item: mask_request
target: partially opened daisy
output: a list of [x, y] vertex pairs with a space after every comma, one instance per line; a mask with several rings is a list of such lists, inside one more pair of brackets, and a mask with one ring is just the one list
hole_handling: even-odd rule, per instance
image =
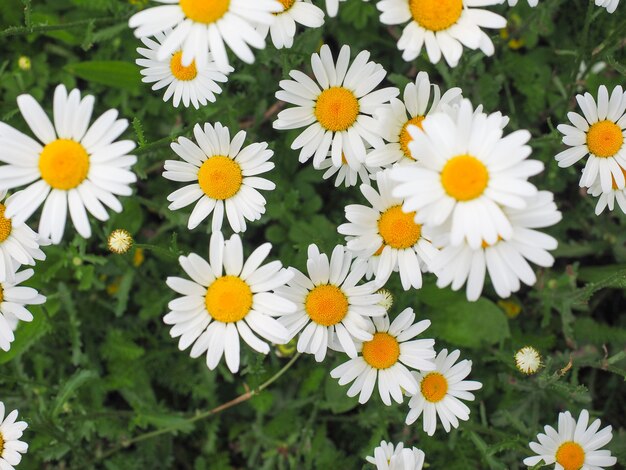
[[14, 470], [14, 466], [17, 466], [21, 462], [22, 454], [26, 453], [28, 449], [28, 444], [20, 440], [24, 431], [28, 426], [26, 422], [22, 421], [16, 421], [18, 417], [18, 410], [13, 410], [5, 416], [6, 409], [4, 403], [0, 401], [0, 468], [3, 470]]
[[55, 89], [53, 106], [54, 124], [31, 95], [20, 95], [17, 100], [18, 106], [25, 120], [39, 141], [31, 138], [4, 123], [0, 123], [0, 160], [8, 165], [0, 166], [0, 191], [30, 185], [13, 195], [7, 202], [5, 217], [12, 218], [15, 222], [27, 220], [43, 202], [44, 204], [39, 223], [39, 234], [57, 244], [63, 237], [68, 210], [73, 224], [80, 235], [85, 238], [90, 237], [92, 232], [87, 211], [101, 222], [109, 219], [105, 206], [116, 212], [122, 212], [122, 205], [116, 196], [129, 196], [132, 192], [130, 185], [136, 181], [136, 175], [129, 169], [136, 163], [136, 157], [127, 154], [135, 148], [135, 143], [129, 140], [115, 141], [128, 128], [128, 120], [118, 118], [118, 111], [112, 109], [106, 112], [89, 127], [95, 99], [90, 94], [81, 99], [80, 91], [76, 88], [68, 94], [64, 86], [60, 85]]
[[318, 170], [325, 170], [322, 176], [323, 179], [329, 179], [335, 176], [335, 187], [339, 187], [342, 183], [345, 187], [351, 187], [357, 185], [360, 181], [364, 184], [370, 184], [371, 180], [376, 178], [376, 173], [380, 170], [369, 166], [365, 163], [359, 163], [354, 167], [350, 166], [344, 156], [342, 156], [342, 161], [340, 166], [335, 166], [329, 152], [328, 157], [320, 163]]
[[18, 285], [34, 276], [34, 272], [31, 268], [15, 274], [13, 282], [6, 281], [0, 283], [0, 348], [5, 351], [9, 351], [11, 344], [15, 338], [13, 333], [17, 326], [19, 320], [29, 322], [33, 320], [33, 315], [29, 312], [25, 306], [30, 305], [39, 305], [45, 302], [46, 298], [33, 288]]
[[621, 189], [617, 187], [616, 183], [613, 181], [612, 187], [607, 191], [603, 191], [599, 180], [596, 181], [587, 192], [598, 199], [595, 209], [595, 214], [598, 215], [602, 213], [608, 206], [608, 211], [613, 211], [615, 207], [615, 201], [623, 213], [624, 212], [626, 215], [626, 187]]
[[213, 57], [219, 71], [228, 72], [229, 64], [225, 43], [242, 60], [247, 63], [254, 63], [254, 55], [250, 46], [261, 50], [266, 46], [263, 36], [254, 29], [255, 24], [272, 24], [275, 19], [273, 13], [280, 12], [283, 6], [276, 0], [214, 0], [210, 1], [200, 0], [154, 0], [162, 5], [146, 9], [135, 14], [129, 19], [129, 27], [135, 28], [135, 36], [141, 38], [153, 36], [171, 29], [157, 50], [157, 60], [161, 61], [166, 60], [178, 50], [182, 50], [181, 64], [187, 68], [195, 61], [198, 68], [204, 68], [209, 62], [209, 52]]
[[451, 67], [456, 67], [462, 54], [464, 46], [474, 50], [479, 48], [487, 55], [493, 55], [494, 47], [490, 37], [481, 28], [499, 29], [506, 27], [506, 19], [488, 10], [476, 8], [500, 4], [503, 0], [380, 0], [376, 6], [381, 12], [381, 23], [389, 25], [407, 24], [398, 42], [398, 49], [403, 51], [403, 60], [412, 61], [418, 57], [424, 46], [431, 63], [438, 63], [442, 56]]
[[444, 348], [437, 356], [435, 362], [436, 368], [433, 372], [423, 373], [413, 372], [418, 382], [418, 392], [412, 396], [409, 404], [410, 410], [406, 419], [406, 424], [410, 425], [423, 415], [423, 429], [430, 437], [435, 433], [438, 417], [446, 432], [450, 432], [451, 428], [457, 428], [460, 420], [466, 422], [469, 418], [470, 410], [461, 400], [473, 401], [475, 397], [470, 391], [478, 390], [483, 386], [480, 382], [463, 380], [471, 373], [472, 362], [468, 360], [463, 360], [457, 363], [461, 352], [456, 350], [449, 354]]
[[379, 395], [384, 404], [391, 406], [391, 397], [398, 403], [403, 403], [403, 390], [412, 395], [417, 393], [417, 382], [411, 374], [410, 369], [425, 371], [435, 370], [434, 359], [436, 354], [433, 348], [435, 341], [431, 339], [413, 339], [430, 327], [430, 320], [422, 320], [414, 324], [415, 314], [410, 307], [400, 313], [391, 324], [388, 316], [373, 318], [374, 324], [370, 330], [373, 335], [371, 340], [357, 343], [357, 351], [361, 355], [342, 364], [331, 371], [330, 376], [339, 380], [339, 386], [353, 382], [346, 394], [351, 397], [359, 395], [359, 403], [366, 403], [370, 398], [375, 385], [378, 384]]
[[460, 101], [462, 92], [460, 88], [451, 88], [442, 95], [439, 86], [431, 83], [428, 74], [424, 72], [419, 72], [414, 83], [409, 83], [404, 90], [403, 101], [393, 98], [390, 103], [382, 106], [375, 112], [375, 117], [379, 123], [381, 136], [388, 143], [379, 149], [375, 149], [367, 154], [366, 163], [373, 167], [384, 167], [401, 161], [408, 162], [414, 161], [418, 158], [412, 155], [409, 149], [409, 144], [413, 139], [408, 130], [409, 126], [416, 126], [421, 129], [423, 121], [428, 114], [439, 111], [442, 106]]
[[376, 470], [422, 470], [424, 464], [425, 456], [424, 452], [415, 447], [409, 448], [405, 448], [403, 443], [401, 442], [394, 446], [391, 442], [387, 442], [383, 440], [378, 447], [374, 448], [374, 456], [367, 456], [366, 460], [370, 463], [376, 466]]
[[[23, 222], [17, 222], [5, 216], [6, 207], [4, 203], [0, 203], [0, 282], [5, 281], [14, 282], [14, 275], [21, 265], [34, 265], [36, 260], [43, 261], [46, 257], [45, 253], [40, 249], [40, 245], [45, 245], [50, 244], [48, 240], [43, 239], [26, 224]], [[6, 194], [6, 190], [0, 190], [0, 200], [3, 200]]]
[[324, 12], [309, 0], [278, 0], [282, 5], [282, 11], [275, 13], [276, 18], [274, 22], [270, 24], [260, 24], [257, 29], [264, 38], [269, 33], [274, 45], [277, 49], [290, 48], [293, 46], [294, 39], [296, 32], [296, 25], [299, 24], [311, 28], [318, 28], [324, 24]]
[[590, 187], [599, 179], [602, 190], [608, 193], [614, 182], [618, 189], [624, 188], [626, 183], [623, 170], [626, 169], [626, 93], [621, 86], [614, 87], [610, 97], [606, 86], [599, 86], [597, 103], [589, 92], [582, 95], [577, 95], [576, 99], [583, 113], [584, 117], [575, 112], [568, 112], [568, 118], [573, 125], [564, 124], [558, 125], [558, 130], [564, 134], [563, 143], [572, 147], [560, 153], [555, 157], [560, 167], [569, 167], [588, 155], [580, 182], [580, 187]]
[[415, 222], [435, 226], [451, 221], [450, 243], [457, 246], [466, 240], [471, 248], [477, 249], [485, 242], [491, 245], [499, 239], [509, 240], [513, 233], [511, 224], [504, 214], [502, 207], [523, 209], [526, 205], [526, 198], [535, 194], [538, 189], [526, 179], [543, 171], [543, 162], [527, 159], [532, 150], [527, 144], [531, 134], [525, 130], [518, 130], [504, 137], [501, 127], [502, 115], [495, 114], [474, 113], [470, 102], [463, 99], [455, 120], [447, 113], [432, 114], [423, 123], [424, 132], [417, 130], [412, 131], [413, 141], [408, 145], [412, 153], [419, 154], [419, 164], [404, 165], [391, 169], [391, 177], [400, 183], [393, 191], [393, 196], [405, 199], [403, 209], [407, 212], [416, 211]]
[[212, 231], [221, 230], [225, 213], [231, 228], [236, 232], [246, 231], [246, 220], [253, 221], [259, 220], [265, 212], [266, 200], [258, 190], [275, 190], [275, 184], [267, 179], [256, 176], [274, 169], [274, 163], [268, 160], [274, 155], [265, 142], [251, 144], [243, 148], [246, 135], [246, 131], [239, 131], [231, 140], [229, 129], [217, 122], [214, 126], [206, 122], [203, 129], [198, 123], [194, 127], [195, 143], [184, 137], [179, 138], [177, 142], [171, 144], [172, 150], [185, 161], [166, 160], [163, 175], [166, 179], [190, 184], [171, 193], [167, 198], [171, 203], [168, 209], [177, 210], [196, 202], [188, 222], [188, 228], [193, 229], [212, 213]]
[[365, 158], [367, 144], [373, 147], [381, 146], [383, 142], [378, 133], [378, 124], [371, 116], [377, 108], [399, 94], [399, 90], [393, 87], [385, 88], [374, 91], [386, 76], [386, 72], [381, 65], [369, 61], [370, 54], [367, 50], [360, 52], [350, 66], [350, 47], [346, 45], [342, 47], [335, 63], [329, 47], [324, 44], [319, 53], [313, 53], [311, 62], [316, 82], [302, 72], [295, 70], [290, 71], [291, 80], [282, 80], [276, 98], [296, 106], [282, 111], [278, 114], [278, 118], [273, 124], [274, 128], [279, 130], [306, 128], [291, 145], [291, 149], [300, 149], [299, 162], [306, 162], [313, 156], [313, 164], [317, 169], [330, 150], [333, 164], [338, 167], [342, 164], [342, 156], [352, 168], [356, 168]]
[[373, 281], [357, 285], [365, 275], [366, 267], [365, 262], [356, 262], [351, 254], [342, 246], [336, 246], [329, 260], [327, 255], [320, 252], [317, 246], [313, 244], [308, 247], [307, 276], [293, 267], [288, 268], [293, 275], [287, 286], [276, 291], [297, 305], [297, 312], [284, 316], [279, 320], [289, 329], [290, 339], [301, 332], [297, 344], [297, 351], [316, 355], [315, 359], [320, 363], [325, 357], [330, 343], [336, 338], [344, 351], [352, 358], [358, 356], [355, 341], [369, 341], [373, 339], [370, 317], [383, 316], [386, 312], [384, 307], [378, 303], [383, 299], [381, 295], [375, 293], [379, 287]]
[[620, 0], [595, 0], [595, 5], [598, 6], [602, 7], [606, 9], [608, 13], [612, 13], [616, 10]]
[[190, 356], [194, 358], [206, 353], [206, 362], [209, 369], [214, 370], [223, 356], [229, 369], [234, 373], [238, 371], [240, 363], [240, 336], [253, 350], [266, 355], [270, 350], [269, 345], [257, 336], [276, 344], [285, 344], [288, 339], [288, 331], [275, 317], [294, 312], [297, 306], [274, 291], [282, 286], [294, 276], [282, 266], [279, 260], [262, 265], [271, 248], [271, 244], [266, 243], [257, 248], [244, 263], [243, 249], [240, 237], [235, 234], [225, 242], [222, 233], [216, 231], [211, 236], [208, 262], [194, 253], [178, 258], [181, 266], [191, 280], [175, 277], [168, 277], [167, 285], [182, 296], [167, 304], [170, 311], [164, 318], [165, 323], [172, 326], [169, 334], [174, 338], [180, 337], [178, 345], [181, 351], [191, 346]]
[[[192, 106], [197, 109], [200, 107], [216, 101], [216, 94], [221, 94], [222, 88], [217, 84], [227, 82], [227, 76], [218, 70], [210, 55], [206, 64], [202, 67], [197, 67], [194, 60], [189, 66], [182, 66], [182, 51], [176, 51], [161, 61], [157, 57], [157, 51], [166, 38], [170, 31], [159, 33], [155, 36], [156, 41], [149, 38], [141, 38], [146, 48], [137, 48], [137, 52], [144, 57], [136, 60], [136, 64], [143, 68], [140, 72], [143, 76], [142, 81], [146, 83], [154, 83], [151, 89], [156, 91], [166, 88], [163, 99], [166, 103], [172, 98], [173, 106], [177, 107], [182, 103], [186, 107]], [[231, 72], [235, 69], [229, 66], [226, 72]]]
[[599, 430], [601, 423], [599, 418], [589, 425], [589, 414], [588, 410], [582, 410], [577, 421], [568, 411], [559, 414], [557, 430], [547, 424], [544, 429], [545, 433], [538, 434], [537, 438], [539, 442], [532, 442], [528, 445], [538, 455], [526, 458], [523, 462], [526, 466], [533, 467], [540, 463], [547, 465], [555, 464], [554, 469], [559, 470], [601, 470], [606, 467], [611, 467], [617, 463], [616, 457], [612, 456], [610, 450], [600, 449], [612, 440], [612, 427], [608, 426]]
[[424, 236], [421, 225], [415, 222], [415, 212], [404, 212], [402, 208], [403, 200], [392, 195], [393, 184], [389, 176], [389, 169], [377, 173], [378, 192], [370, 185], [361, 185], [361, 191], [372, 207], [354, 204], [346, 206], [345, 211], [349, 223], [338, 226], [338, 232], [347, 236], [347, 248], [358, 257], [366, 260], [372, 267], [376, 282], [381, 286], [385, 284], [394, 271], [399, 271], [402, 285], [405, 291], [412, 287], [417, 289], [422, 286], [422, 270], [427, 270], [431, 259], [437, 254], [437, 249], [433, 247], [430, 240]]

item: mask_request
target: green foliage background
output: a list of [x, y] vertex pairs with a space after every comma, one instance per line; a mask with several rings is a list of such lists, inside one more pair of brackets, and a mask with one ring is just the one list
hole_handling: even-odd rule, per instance
[[[19, 469], [359, 469], [382, 438], [423, 448], [431, 469], [519, 469], [530, 451], [527, 445], [546, 424], [555, 425], [558, 411], [587, 409], [615, 429], [609, 449], [626, 463], [625, 399], [626, 345], [626, 219], [622, 213], [594, 215], [595, 200], [578, 189], [579, 168], [559, 169], [552, 158], [562, 147], [556, 127], [575, 106], [574, 94], [588, 89], [594, 96], [600, 83], [612, 87], [625, 81], [626, 4], [611, 15], [588, 0], [544, 0], [533, 10], [523, 0], [517, 8], [494, 8], [509, 19], [508, 40], [493, 32], [496, 54], [491, 58], [466, 50], [458, 68], [430, 64], [423, 56], [413, 63], [404, 63], [394, 44], [402, 29], [381, 26], [374, 3], [351, 0], [341, 4], [339, 17], [298, 35], [293, 49], [278, 52], [269, 44], [251, 67], [235, 61], [236, 70], [216, 104], [197, 111], [174, 108], [142, 83], [134, 63], [138, 42], [126, 25], [130, 15], [142, 7], [122, 0], [1, 0], [0, 5], [0, 120], [26, 131], [15, 102], [19, 93], [30, 93], [50, 111], [55, 84], [77, 87], [97, 97], [96, 115], [113, 106], [134, 123], [126, 134], [139, 142], [136, 194], [124, 200], [125, 211], [104, 224], [94, 224], [95, 235], [85, 242], [69, 228], [64, 244], [46, 249], [48, 260], [38, 264], [32, 284], [49, 298], [43, 308], [31, 308], [36, 320], [20, 326], [11, 353], [0, 353], [0, 399], [31, 424], [23, 438], [31, 445]], [[161, 177], [163, 161], [173, 155], [167, 144], [179, 135], [189, 135], [194, 122], [219, 121], [233, 129], [246, 128], [249, 141], [269, 141], [277, 168], [269, 175], [278, 188], [268, 196], [267, 215], [244, 234], [247, 253], [267, 239], [275, 245], [271, 255], [302, 270], [310, 242], [329, 250], [343, 239], [336, 232], [346, 204], [363, 201], [358, 189], [336, 189], [309, 165], [302, 166], [289, 146], [298, 132], [275, 132], [270, 125], [277, 111], [275, 90], [291, 68], [309, 70], [309, 57], [323, 42], [371, 51], [372, 59], [385, 65], [390, 83], [403, 88], [422, 69], [443, 87], [460, 86], [472, 102], [511, 116], [510, 130], [524, 127], [533, 133], [534, 157], [546, 162], [546, 171], [533, 180], [538, 187], [553, 191], [565, 219], [550, 232], [560, 240], [555, 267], [539, 272], [539, 283], [510, 299], [522, 308], [519, 316], [509, 319], [490, 287], [479, 301], [470, 305], [462, 294], [435, 288], [432, 275], [422, 290], [403, 293], [395, 276], [388, 286], [397, 295], [392, 316], [411, 305], [421, 318], [430, 318], [437, 348], [458, 348], [475, 363], [471, 378], [483, 382], [469, 422], [449, 434], [424, 435], [419, 424], [404, 426], [407, 405], [386, 407], [376, 397], [360, 407], [329, 376], [330, 369], [345, 359], [336, 353], [319, 365], [309, 356], [300, 357], [284, 375], [255, 398], [204, 420], [192, 418], [260, 385], [289, 361], [273, 352], [267, 358], [242, 350], [242, 371], [235, 377], [223, 366], [210, 373], [202, 359], [192, 360], [170, 337], [162, 319], [173, 293], [163, 283], [167, 275], [182, 275], [175, 258], [191, 251], [208, 255], [207, 222], [191, 232], [185, 228], [189, 210], [169, 211], [164, 196], [180, 186]], [[128, 228], [144, 251], [145, 263], [135, 267], [132, 254], [116, 257], [106, 251], [106, 237], [113, 228]], [[512, 354], [523, 345], [533, 345], [545, 355], [545, 368], [536, 377], [523, 377], [514, 367]], [[17, 67], [20, 56], [31, 58], [30, 71]], [[601, 72], [590, 72], [599, 61], [607, 64]], [[137, 437], [152, 431], [160, 435], [135, 441]]]

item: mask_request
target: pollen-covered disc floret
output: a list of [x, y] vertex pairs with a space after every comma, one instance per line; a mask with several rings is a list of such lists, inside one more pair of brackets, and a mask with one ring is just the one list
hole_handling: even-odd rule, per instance
[[516, 352], [514, 356], [516, 366], [519, 371], [525, 374], [530, 375], [536, 373], [542, 365], [541, 356], [539, 352], [532, 346], [525, 346]]
[[415, 314], [410, 307], [400, 313], [391, 324], [388, 316], [373, 318], [374, 323], [369, 330], [373, 336], [371, 340], [357, 343], [357, 351], [360, 355], [342, 364], [331, 371], [331, 377], [339, 379], [339, 386], [353, 382], [346, 394], [351, 397], [359, 395], [359, 403], [366, 403], [370, 398], [375, 385], [378, 384], [378, 389], [381, 399], [387, 406], [391, 406], [391, 398], [398, 403], [403, 403], [403, 391], [412, 395], [417, 393], [417, 383], [410, 370], [430, 371], [435, 369], [434, 361], [435, 355], [433, 339], [413, 339], [430, 327], [430, 320], [422, 320], [414, 324]]
[[6, 411], [5, 404], [0, 401], [0, 468], [3, 470], [13, 470], [21, 462], [22, 454], [26, 453], [28, 449], [28, 444], [20, 440], [24, 431], [28, 426], [26, 422], [22, 421], [16, 421], [18, 417], [18, 411], [14, 410], [5, 415]]
[[5, 216], [6, 206], [10, 198], [4, 201], [6, 194], [6, 190], [0, 190], [0, 225], [0, 282], [5, 281], [13, 282], [15, 273], [21, 265], [35, 265], [36, 260], [40, 261], [45, 260], [46, 256], [44, 252], [40, 249], [40, 246], [49, 244], [49, 241], [41, 237], [26, 224], [24, 222], [16, 221]]
[[271, 24], [262, 24], [257, 27], [257, 31], [265, 38], [269, 32], [272, 42], [277, 49], [287, 48], [291, 48], [293, 45], [297, 24], [312, 28], [318, 28], [324, 24], [324, 13], [322, 9], [313, 4], [311, 0], [279, 0], [282, 6], [282, 10], [274, 14], [276, 20]]
[[229, 129], [217, 122], [214, 126], [206, 122], [203, 129], [198, 123], [194, 128], [195, 142], [183, 137], [171, 145], [172, 149], [184, 161], [166, 160], [164, 177], [175, 182], [192, 183], [168, 195], [169, 210], [177, 210], [191, 204], [196, 203], [188, 222], [188, 228], [192, 230], [213, 212], [212, 231], [221, 230], [225, 213], [233, 232], [244, 232], [247, 227], [246, 220], [253, 221], [259, 220], [265, 212], [266, 200], [258, 190], [275, 190], [275, 184], [267, 179], [256, 176], [274, 169], [274, 163], [268, 160], [274, 155], [265, 142], [251, 144], [243, 148], [246, 135], [246, 131], [239, 131], [231, 140]]
[[451, 285], [453, 290], [458, 290], [466, 283], [466, 293], [468, 300], [473, 301], [478, 299], [483, 290], [485, 275], [488, 274], [496, 292], [501, 298], [506, 298], [520, 289], [522, 283], [531, 286], [536, 283], [537, 277], [529, 262], [545, 268], [552, 266], [555, 258], [548, 252], [557, 248], [557, 239], [535, 229], [552, 226], [559, 222], [562, 217], [555, 204], [553, 194], [548, 191], [540, 191], [535, 195], [526, 199], [527, 205], [524, 209], [503, 208], [503, 213], [512, 226], [512, 235], [507, 241], [500, 237], [493, 243], [483, 242], [480, 247], [474, 249], [464, 242], [459, 245], [451, 245], [445, 228], [433, 231], [433, 240], [436, 246], [442, 246], [441, 250], [433, 259], [431, 263], [432, 270], [438, 277], [437, 285], [442, 288]]
[[26, 270], [15, 273], [13, 282], [6, 281], [0, 283], [0, 349], [8, 352], [15, 337], [14, 332], [18, 325], [19, 321], [30, 322], [33, 320], [33, 315], [27, 310], [25, 306], [30, 305], [38, 305], [43, 304], [47, 298], [40, 294], [33, 288], [18, 285], [31, 278], [35, 272], [31, 269]]
[[409, 148], [409, 144], [413, 139], [408, 127], [414, 126], [422, 130], [422, 122], [429, 114], [440, 111], [443, 106], [454, 104], [461, 100], [461, 88], [451, 88], [442, 95], [439, 86], [431, 83], [428, 74], [424, 72], [419, 72], [414, 83], [409, 83], [404, 90], [403, 101], [395, 98], [388, 104], [381, 106], [374, 115], [379, 124], [379, 131], [386, 143], [383, 147], [370, 151], [366, 157], [366, 163], [372, 167], [386, 167], [399, 162], [411, 162], [419, 159], [419, 154], [413, 155]]
[[158, 48], [156, 60], [164, 61], [177, 51], [182, 50], [182, 66], [187, 67], [194, 63], [201, 70], [210, 62], [210, 53], [219, 72], [229, 73], [229, 63], [225, 45], [229, 47], [240, 59], [247, 63], [254, 63], [254, 55], [250, 47], [262, 49], [266, 46], [263, 36], [253, 28], [258, 24], [271, 25], [275, 20], [273, 13], [280, 12], [283, 8], [281, 2], [274, 0], [256, 0], [252, 1], [230, 0], [155, 0], [166, 5], [157, 6], [140, 11], [130, 18], [129, 26], [135, 29], [135, 36], [141, 38], [153, 36], [165, 32], [165, 37]]
[[544, 429], [545, 433], [538, 434], [537, 438], [539, 442], [532, 442], [528, 445], [537, 455], [524, 459], [523, 463], [529, 467], [533, 467], [540, 463], [547, 465], [556, 464], [553, 468], [561, 470], [598, 470], [615, 465], [617, 461], [616, 457], [611, 456], [610, 451], [601, 449], [612, 440], [612, 427], [608, 426], [600, 430], [601, 421], [597, 419], [589, 426], [589, 414], [587, 410], [582, 410], [578, 419], [574, 419], [569, 411], [559, 413], [557, 430], [547, 424]]
[[456, 67], [463, 52], [463, 46], [473, 50], [480, 49], [487, 55], [494, 54], [494, 47], [490, 37], [481, 28], [498, 29], [506, 27], [506, 19], [488, 10], [475, 8], [500, 4], [502, 0], [380, 0], [377, 6], [381, 13], [380, 19], [383, 24], [394, 25], [407, 24], [398, 42], [398, 49], [403, 51], [403, 60], [412, 61], [418, 57], [423, 47], [425, 47], [430, 61], [437, 64], [442, 56], [451, 67]]
[[374, 455], [365, 457], [368, 462], [376, 466], [376, 470], [422, 470], [425, 459], [425, 453], [415, 447], [409, 448], [405, 448], [401, 441], [396, 445], [383, 440], [378, 447], [374, 448]]
[[418, 392], [411, 397], [409, 404], [410, 410], [406, 419], [406, 424], [410, 425], [423, 415], [423, 429], [427, 434], [432, 436], [435, 432], [438, 417], [446, 432], [450, 432], [451, 428], [457, 428], [460, 420], [466, 422], [469, 418], [470, 410], [461, 400], [473, 401], [475, 396], [470, 392], [482, 388], [481, 382], [463, 380], [471, 373], [472, 361], [464, 360], [456, 363], [460, 356], [460, 351], [456, 350], [449, 354], [444, 348], [437, 356], [435, 360], [435, 370], [425, 373], [413, 372], [418, 384]]
[[437, 252], [428, 238], [424, 236], [422, 226], [415, 222], [415, 212], [403, 212], [401, 199], [392, 196], [392, 183], [389, 177], [389, 169], [377, 173], [377, 184], [379, 191], [368, 185], [361, 185], [361, 191], [371, 206], [357, 205], [349, 205], [345, 207], [346, 217], [349, 222], [338, 227], [339, 233], [346, 235], [347, 247], [355, 256], [366, 261], [375, 277], [375, 281], [381, 286], [385, 284], [394, 270], [399, 272], [403, 288], [407, 290], [412, 287], [417, 289], [422, 286], [422, 271], [427, 271], [430, 261]]
[[156, 91], [166, 88], [162, 100], [166, 102], [172, 99], [173, 107], [177, 107], [182, 103], [184, 107], [192, 106], [197, 109], [208, 104], [216, 102], [216, 95], [221, 93], [222, 89], [218, 83], [225, 83], [228, 79], [226, 74], [232, 72], [233, 68], [228, 66], [224, 73], [218, 70], [210, 54], [205, 65], [201, 67], [197, 66], [195, 60], [186, 66], [182, 65], [182, 50], [175, 51], [163, 60], [157, 59], [157, 52], [171, 31], [158, 33], [154, 40], [149, 38], [141, 38], [144, 46], [136, 50], [143, 57], [136, 60], [136, 64], [142, 68], [140, 72], [143, 76], [142, 81], [146, 83], [153, 83], [152, 90]]
[[291, 145], [291, 149], [300, 149], [299, 162], [307, 162], [313, 155], [313, 164], [317, 169], [330, 151], [333, 164], [338, 168], [344, 159], [351, 168], [356, 170], [365, 159], [366, 145], [377, 147], [383, 144], [382, 139], [377, 135], [378, 125], [371, 116], [377, 108], [399, 94], [399, 90], [392, 87], [374, 91], [386, 76], [386, 72], [381, 65], [369, 61], [369, 51], [361, 51], [350, 65], [350, 46], [343, 46], [335, 63], [329, 47], [325, 44], [319, 52], [312, 55], [311, 62], [315, 81], [301, 71], [293, 70], [289, 73], [292, 80], [282, 80], [276, 98], [296, 106], [282, 111], [273, 125], [275, 129], [285, 130], [307, 127]]
[[290, 332], [290, 339], [301, 332], [297, 345], [298, 351], [316, 355], [315, 359], [320, 362], [324, 359], [328, 348], [336, 338], [342, 349], [352, 358], [358, 356], [355, 341], [367, 341], [372, 340], [370, 317], [383, 316], [386, 310], [379, 303], [383, 297], [375, 293], [378, 288], [374, 281], [357, 285], [365, 275], [366, 267], [364, 262], [354, 261], [353, 256], [342, 246], [336, 246], [332, 253], [330, 260], [326, 254], [320, 252], [317, 246], [313, 244], [308, 247], [307, 269], [308, 276], [294, 268], [288, 268], [294, 275], [288, 286], [277, 291], [284, 297], [296, 303], [297, 311], [280, 319]]
[[538, 189], [526, 179], [543, 171], [543, 162], [527, 159], [532, 150], [527, 144], [531, 134], [525, 130], [518, 130], [504, 137], [501, 126], [503, 119], [500, 113], [489, 114], [474, 112], [471, 103], [464, 99], [454, 113], [433, 113], [422, 123], [424, 131], [411, 130], [413, 139], [409, 146], [412, 152], [419, 155], [419, 163], [399, 166], [391, 170], [391, 178], [400, 183], [393, 191], [394, 196], [405, 200], [403, 207], [405, 212], [416, 212], [416, 222], [434, 227], [450, 222], [450, 244], [456, 246], [466, 242], [474, 249], [479, 248], [483, 242], [493, 244], [500, 238], [508, 241], [513, 235], [512, 225], [503, 212], [503, 208], [523, 209], [526, 205], [526, 198], [535, 195]]
[[107, 241], [107, 245], [110, 251], [116, 254], [124, 254], [129, 251], [133, 244], [133, 237], [127, 230], [123, 229], [114, 229], [110, 234]]
[[130, 170], [137, 157], [127, 154], [135, 148], [135, 143], [129, 140], [115, 141], [128, 127], [127, 119], [119, 119], [117, 110], [108, 110], [89, 127], [95, 99], [90, 94], [81, 99], [80, 91], [75, 89], [68, 93], [64, 85], [59, 85], [54, 92], [53, 116], [54, 126], [39, 104], [29, 95], [20, 95], [17, 100], [18, 106], [28, 125], [39, 141], [33, 139], [5, 124], [0, 122], [0, 161], [8, 164], [0, 167], [0, 191], [29, 185], [7, 199], [5, 217], [12, 219], [14, 223], [26, 221], [43, 202], [38, 231], [40, 236], [51, 239], [54, 244], [61, 242], [68, 213], [78, 233], [86, 239], [92, 234], [87, 212], [102, 222], [109, 219], [106, 206], [116, 212], [122, 212], [122, 205], [116, 196], [129, 196], [132, 192], [130, 185], [136, 181], [136, 175]]
[[194, 358], [206, 353], [207, 368], [214, 370], [224, 354], [228, 369], [237, 373], [240, 363], [240, 337], [253, 349], [265, 355], [270, 351], [269, 345], [257, 336], [276, 344], [288, 343], [288, 330], [275, 318], [295, 311], [296, 305], [275, 291], [292, 278], [293, 274], [282, 267], [278, 260], [262, 265], [271, 248], [269, 243], [260, 246], [244, 261], [243, 249], [240, 237], [236, 235], [225, 241], [221, 232], [217, 231], [211, 235], [208, 262], [194, 253], [178, 258], [181, 266], [191, 280], [175, 277], [168, 277], [166, 285], [183, 296], [171, 301], [168, 305], [170, 311], [164, 318], [165, 323], [172, 326], [169, 334], [174, 338], [179, 337], [179, 349], [184, 350], [191, 346], [190, 356]]
[[560, 167], [568, 167], [576, 163], [584, 157], [588, 156], [579, 185], [583, 187], [591, 187], [598, 182], [603, 192], [609, 193], [614, 185], [618, 189], [623, 189], [626, 183], [624, 172], [626, 165], [626, 93], [621, 86], [615, 87], [610, 96], [607, 88], [603, 85], [598, 88], [597, 103], [589, 92], [582, 95], [577, 95], [576, 99], [582, 111], [583, 115], [573, 112], [568, 112], [568, 118], [573, 125], [564, 124], [558, 125], [558, 130], [564, 134], [563, 143], [571, 147], [555, 156]]

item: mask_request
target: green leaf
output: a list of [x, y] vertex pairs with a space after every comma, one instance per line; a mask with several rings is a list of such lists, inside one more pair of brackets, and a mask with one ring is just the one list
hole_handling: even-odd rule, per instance
[[119, 88], [131, 91], [136, 91], [140, 89], [141, 79], [138, 67], [134, 64], [128, 62], [118, 61], [89, 61], [87, 62], [71, 63], [65, 66], [65, 70], [74, 75], [87, 81], [109, 86], [115, 88]]
[[32, 345], [38, 341], [40, 337], [50, 331], [50, 326], [46, 316], [40, 307], [36, 306], [27, 306], [34, 318], [32, 322], [20, 322], [15, 333], [15, 338], [8, 352], [0, 351], [0, 364], [7, 363], [15, 357], [28, 350]]
[[65, 383], [54, 400], [51, 412], [52, 417], [56, 417], [61, 411], [63, 406], [77, 390], [88, 382], [97, 378], [98, 378], [98, 374], [94, 371], [90, 370], [79, 370], [68, 380]]

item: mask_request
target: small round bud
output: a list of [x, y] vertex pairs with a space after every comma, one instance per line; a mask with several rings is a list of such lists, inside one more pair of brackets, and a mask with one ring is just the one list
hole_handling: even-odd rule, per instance
[[515, 361], [517, 369], [521, 372], [525, 374], [530, 375], [536, 373], [541, 366], [542, 365], [540, 353], [537, 350], [531, 346], [526, 346], [517, 351], [515, 355]]
[[21, 70], [25, 71], [29, 71], [31, 68], [31, 60], [29, 57], [25, 56], [20, 56], [18, 60], [18, 66]]
[[392, 308], [393, 302], [394, 301], [393, 296], [389, 290], [383, 288], [379, 290], [375, 293], [382, 295], [383, 299], [379, 302], [379, 305], [383, 306], [387, 312]]
[[116, 229], [109, 235], [108, 240], [108, 247], [111, 252], [118, 254], [123, 254], [128, 252], [131, 247], [133, 243], [133, 239], [131, 235], [127, 230], [123, 229]]
[[277, 344], [275, 352], [278, 357], [285, 358], [289, 358], [295, 355], [296, 351], [296, 340], [292, 338], [292, 340], [285, 344]]

